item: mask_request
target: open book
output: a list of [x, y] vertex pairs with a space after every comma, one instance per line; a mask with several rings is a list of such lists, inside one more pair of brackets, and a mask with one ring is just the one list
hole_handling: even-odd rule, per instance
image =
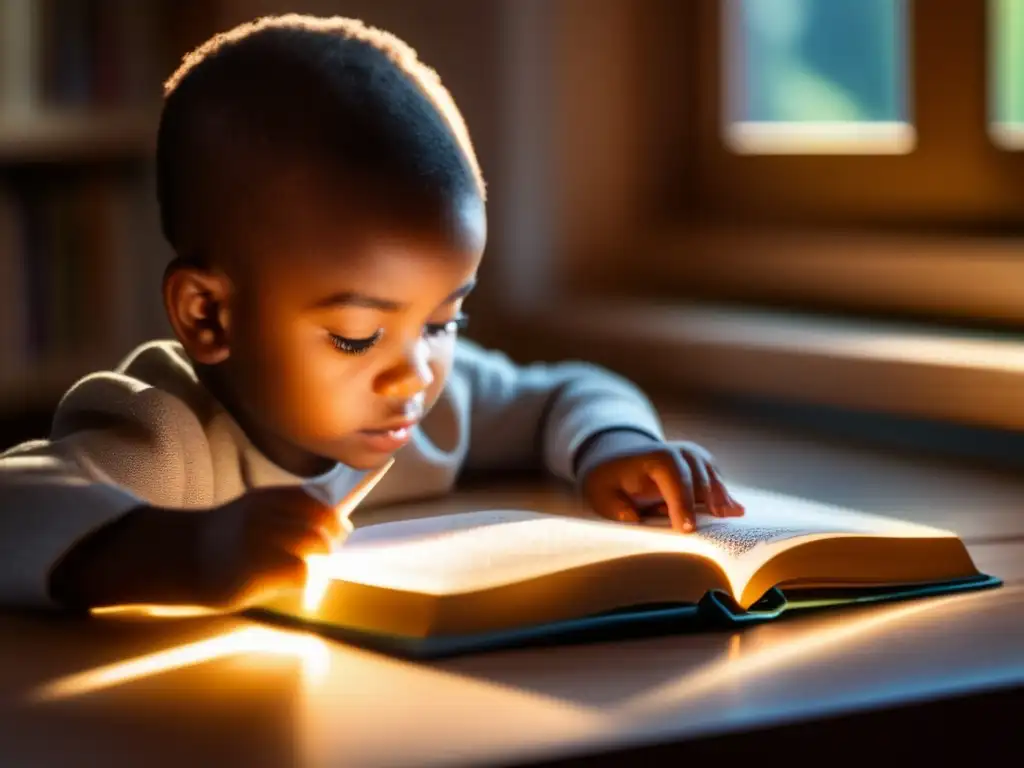
[[712, 605], [726, 619], [772, 618], [790, 607], [894, 598], [1000, 584], [977, 570], [962, 541], [951, 532], [752, 489], [730, 487], [734, 496], [747, 507], [745, 517], [723, 519], [700, 515], [696, 533], [678, 534], [667, 523], [630, 525], [601, 520], [517, 510], [487, 510], [376, 524], [357, 529], [337, 552], [311, 564], [311, 578], [323, 579], [319, 590], [281, 594], [260, 609], [264, 615], [312, 626], [344, 638], [411, 655], [443, 654], [594, 626], [694, 617]]

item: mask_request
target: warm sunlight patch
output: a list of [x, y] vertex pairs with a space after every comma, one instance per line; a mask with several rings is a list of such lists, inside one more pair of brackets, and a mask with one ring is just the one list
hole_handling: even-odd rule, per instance
[[990, 123], [989, 130], [989, 135], [994, 144], [1002, 149], [1010, 151], [1020, 151], [1024, 150], [1024, 123], [1009, 122]]
[[959, 598], [953, 596], [933, 599], [908, 605], [889, 607], [865, 614], [836, 616], [825, 627], [815, 627], [802, 635], [787, 635], [784, 642], [770, 642], [762, 648], [746, 650], [747, 642], [738, 634], [733, 637], [728, 652], [720, 659], [686, 674], [636, 698], [622, 707], [619, 713], [634, 716], [643, 711], [657, 712], [672, 703], [703, 695], [713, 690], [720, 690], [736, 683], [752, 685], [756, 676], [763, 674], [781, 675], [787, 666], [811, 663], [818, 657], [835, 654], [838, 646], [855, 642], [862, 648], [869, 648], [871, 638], [901, 625], [910, 623], [921, 614], [948, 607]]
[[185, 668], [223, 658], [245, 654], [264, 654], [292, 656], [319, 670], [324, 669], [323, 656], [328, 652], [321, 638], [258, 627], [244, 629], [126, 661], [97, 668], [57, 680], [38, 690], [32, 698], [38, 701], [59, 700], [92, 693], [171, 671]]

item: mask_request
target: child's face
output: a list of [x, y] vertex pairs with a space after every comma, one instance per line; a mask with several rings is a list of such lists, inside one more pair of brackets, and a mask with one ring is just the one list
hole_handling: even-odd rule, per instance
[[481, 202], [469, 203], [446, 223], [438, 217], [400, 231], [368, 216], [357, 219], [317, 205], [293, 205], [282, 220], [260, 231], [277, 233], [249, 244], [245, 267], [230, 275], [229, 318], [224, 336], [227, 355], [216, 372], [229, 404], [257, 446], [285, 468], [306, 474], [321, 469], [324, 458], [362, 469], [378, 466], [409, 440], [409, 429], [436, 403], [451, 369], [458, 321], [464, 299], [472, 288], [484, 246], [486, 222]]

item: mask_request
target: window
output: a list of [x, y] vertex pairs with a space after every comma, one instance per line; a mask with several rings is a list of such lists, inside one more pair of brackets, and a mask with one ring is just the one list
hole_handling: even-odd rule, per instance
[[910, 116], [907, 75], [906, 0], [728, 0], [724, 24], [727, 103], [725, 137], [730, 148], [739, 153], [791, 152], [808, 153], [830, 152], [887, 154], [908, 152], [914, 148], [914, 132]]
[[[559, 277], [580, 290], [680, 299], [741, 300], [807, 308], [1024, 325], [1024, 197], [1024, 0], [658, 0], [593, 4], [560, 4], [560, 41], [551, 79], [551, 111], [560, 248], [569, 255]], [[596, 46], [595, 25], [604, 32]]]
[[989, 71], [990, 131], [995, 144], [1006, 149], [1024, 150], [1024, 3], [1020, 0], [989, 0], [989, 28], [991, 32], [988, 63]]
[[[599, 244], [612, 256], [588, 258], [597, 248], [583, 238], [578, 283], [586, 291], [601, 263], [601, 282], [610, 291], [678, 299], [739, 300], [824, 310], [1024, 325], [1024, 160], [1024, 0], [656, 0], [633, 5], [634, 55], [615, 54], [641, 88], [616, 95], [604, 87], [601, 105], [564, 111], [575, 138], [623, 125], [624, 140], [612, 157], [631, 156], [636, 178], [611, 175], [576, 192], [610, 189], [630, 207], [617, 242], [602, 234]], [[590, 229], [607, 219], [582, 212], [576, 217]], [[638, 260], [633, 255], [647, 237], [650, 257]]]
[[[816, 226], [976, 229], [1024, 220], [1024, 152], [1009, 152], [992, 138], [1017, 131], [985, 127], [992, 121], [1023, 119], [1024, 87], [1024, 41], [1024, 0], [695, 0], [676, 11], [678, 27], [689, 25], [693, 52], [679, 57], [679, 72], [689, 65], [693, 94], [678, 118], [693, 135], [676, 147], [688, 157], [684, 193], [691, 202], [689, 213], [698, 218]], [[1005, 63], [1016, 55], [1022, 66]]]

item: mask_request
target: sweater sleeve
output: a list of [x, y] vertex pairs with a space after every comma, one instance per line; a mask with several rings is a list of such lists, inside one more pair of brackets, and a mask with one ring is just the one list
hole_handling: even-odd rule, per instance
[[466, 469], [509, 469], [543, 467], [557, 478], [575, 481], [577, 456], [583, 446], [600, 434], [621, 430], [639, 434], [659, 443], [664, 440], [663, 428], [655, 409], [644, 394], [629, 381], [595, 365], [573, 361], [550, 364], [517, 365], [502, 353], [485, 349], [463, 338], [457, 344], [454, 372], [465, 384], [469, 392], [470, 428]]
[[[50, 439], [27, 442], [0, 454], [0, 605], [43, 608], [57, 607], [48, 590], [51, 571], [70, 549], [87, 537], [143, 504], [183, 506], [190, 489], [189, 467], [202, 452], [194, 450], [202, 432], [196, 417], [182, 402], [151, 388], [135, 389], [125, 377], [109, 376], [80, 384], [65, 397], [57, 411]], [[185, 450], [190, 439], [193, 450]]]

